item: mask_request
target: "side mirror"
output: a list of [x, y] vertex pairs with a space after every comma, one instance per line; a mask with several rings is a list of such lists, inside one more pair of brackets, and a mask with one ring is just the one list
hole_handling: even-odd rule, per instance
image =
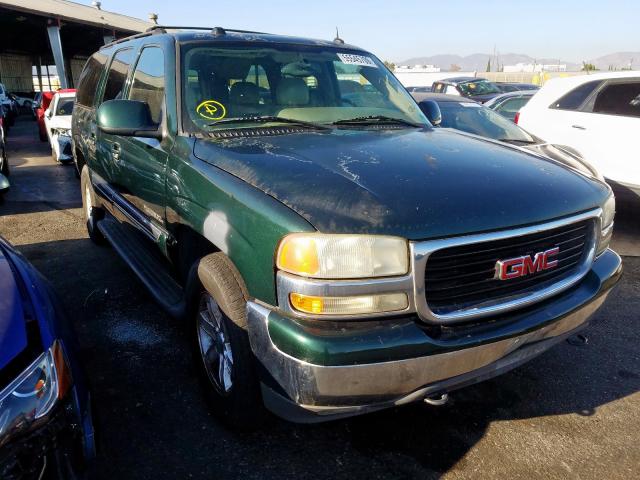
[[10, 188], [10, 184], [7, 178], [7, 177], [2, 174], [0, 174], [0, 195], [6, 193]]
[[441, 111], [438, 104], [433, 100], [425, 100], [418, 103], [421, 110], [425, 115], [429, 121], [433, 126], [439, 126], [442, 120], [442, 116]]
[[130, 100], [110, 100], [100, 105], [97, 111], [97, 126], [102, 132], [113, 135], [140, 137], [162, 139], [162, 134], [160, 127], [153, 122], [148, 104], [145, 102]]

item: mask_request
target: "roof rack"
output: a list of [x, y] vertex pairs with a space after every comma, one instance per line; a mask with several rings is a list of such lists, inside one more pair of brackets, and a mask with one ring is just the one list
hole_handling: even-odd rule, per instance
[[132, 35], [115, 40], [111, 42], [100, 47], [100, 49], [104, 49], [116, 44], [131, 40], [148, 36], [158, 33], [163, 33], [158, 31], [158, 32], [149, 29], [144, 32]]
[[234, 29], [229, 29], [221, 27], [204, 27], [182, 26], [155, 25], [154, 25], [150, 27], [144, 32], [148, 33], [160, 30], [164, 31], [169, 30], [200, 30], [209, 31], [220, 30], [228, 32], [239, 33], [257, 34], [266, 35], [271, 35], [270, 33], [254, 31]]

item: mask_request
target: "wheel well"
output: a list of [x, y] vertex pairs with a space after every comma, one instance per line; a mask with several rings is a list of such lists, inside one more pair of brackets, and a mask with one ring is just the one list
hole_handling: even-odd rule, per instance
[[81, 172], [83, 167], [86, 163], [84, 156], [79, 148], [75, 148], [75, 157], [77, 165], [78, 172]]
[[203, 236], [186, 225], [181, 225], [175, 232], [175, 237], [176, 241], [175, 246], [171, 248], [169, 253], [171, 258], [176, 266], [177, 272], [182, 283], [186, 285], [189, 279], [189, 275], [192, 267], [197, 260], [207, 255], [220, 251], [219, 249]]

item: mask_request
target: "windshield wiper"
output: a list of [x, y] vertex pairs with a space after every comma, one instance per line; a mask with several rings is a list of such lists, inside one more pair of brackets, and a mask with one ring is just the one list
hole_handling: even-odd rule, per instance
[[506, 138], [501, 138], [497, 140], [499, 141], [509, 143], [529, 144], [535, 144], [539, 142], [532, 140], [510, 139]]
[[209, 127], [227, 124], [238, 123], [266, 123], [275, 122], [286, 123], [302, 127], [319, 130], [326, 130], [330, 128], [320, 124], [276, 116], [253, 116], [249, 117], [240, 117], [226, 118], [207, 124]]
[[416, 128], [424, 128], [426, 125], [410, 122], [410, 121], [398, 118], [379, 115], [372, 116], [356, 117], [357, 118], [339, 120], [332, 123], [332, 125], [353, 125], [398, 124]]

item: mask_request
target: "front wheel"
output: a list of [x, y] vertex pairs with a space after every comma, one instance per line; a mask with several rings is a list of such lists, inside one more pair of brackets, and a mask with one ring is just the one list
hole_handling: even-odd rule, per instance
[[98, 206], [92, 184], [91, 185], [89, 170], [85, 164], [81, 173], [81, 189], [83, 205], [83, 210], [89, 236], [92, 241], [97, 244], [102, 244], [105, 242], [105, 238], [97, 227], [97, 222], [103, 217], [104, 213], [102, 209]]
[[266, 416], [260, 392], [260, 385], [246, 327], [246, 295], [240, 284], [239, 274], [228, 258], [223, 253], [214, 253], [201, 260], [198, 272], [203, 288], [199, 296], [197, 312], [195, 312], [196, 348], [206, 393], [216, 415], [231, 427], [247, 430], [254, 429], [261, 425]]

